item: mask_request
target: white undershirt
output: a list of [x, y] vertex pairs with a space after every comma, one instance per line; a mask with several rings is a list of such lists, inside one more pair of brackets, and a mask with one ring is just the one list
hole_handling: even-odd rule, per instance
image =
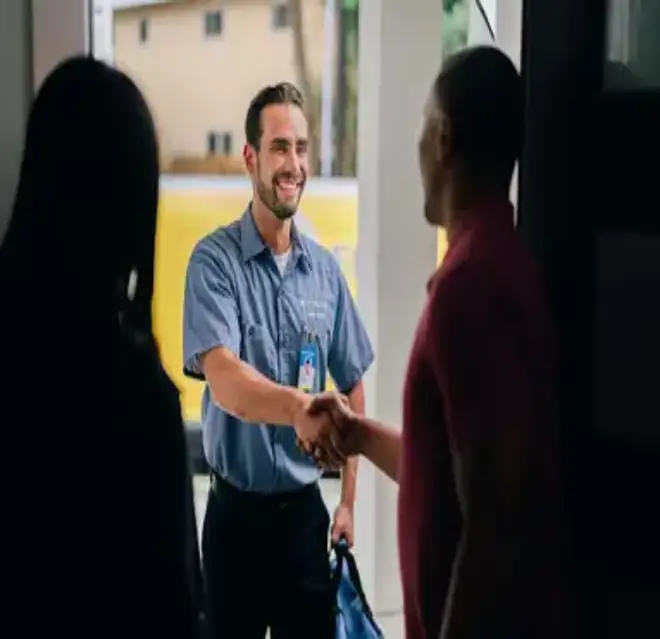
[[273, 257], [277, 266], [281, 276], [283, 276], [289, 261], [291, 251], [290, 249], [283, 253], [279, 254], [273, 253]]

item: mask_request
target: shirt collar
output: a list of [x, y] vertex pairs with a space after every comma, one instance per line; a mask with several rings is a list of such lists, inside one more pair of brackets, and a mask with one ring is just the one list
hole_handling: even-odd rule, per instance
[[[260, 234], [254, 221], [250, 203], [243, 215], [240, 222], [241, 238], [241, 249], [243, 260], [246, 262], [267, 250], [268, 248]], [[312, 261], [306, 239], [298, 230], [294, 221], [291, 226], [291, 253], [295, 264], [304, 264], [307, 269], [311, 271], [312, 265]]]

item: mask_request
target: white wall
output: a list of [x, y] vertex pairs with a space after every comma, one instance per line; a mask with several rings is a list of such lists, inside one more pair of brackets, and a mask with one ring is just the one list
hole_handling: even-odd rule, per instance
[[[425, 222], [423, 196], [417, 156], [417, 144], [421, 130], [423, 110], [441, 62], [442, 52], [442, 2], [423, 0], [361, 0], [360, 5], [358, 139], [359, 208], [358, 219], [359, 234], [356, 260], [358, 305], [375, 348], [376, 360], [365, 381], [368, 414], [390, 424], [400, 425], [404, 376], [414, 332], [426, 298], [426, 283], [437, 264], [437, 232]], [[358, 502], [356, 506], [356, 551], [366, 592], [380, 621], [398, 619], [399, 627], [382, 626], [386, 637], [401, 636], [401, 598], [396, 517], [397, 487], [366, 461], [362, 461], [358, 482]]]
[[48, 74], [60, 61], [69, 56], [88, 52], [90, 48], [91, 22], [89, 11], [90, 7], [88, 0], [32, 0], [33, 70], [34, 85], [36, 89]]
[[114, 13], [112, 0], [94, 0], [91, 17], [92, 23], [92, 51], [95, 58], [102, 61], [110, 65], [114, 65]]
[[12, 205], [18, 175], [26, 122], [33, 91], [58, 62], [69, 55], [88, 51], [90, 26], [87, 0], [0, 0], [0, 239], [4, 236]]
[[519, 67], [521, 62], [522, 30], [522, 12], [523, 14], [522, 0], [497, 0], [495, 3], [495, 17], [494, 28], [498, 47], [507, 53], [514, 63]]
[[4, 234], [12, 204], [18, 173], [26, 118], [31, 92], [31, 56], [29, 43], [30, 23], [30, 11], [28, 3], [14, 0], [0, 2], [0, 239]]

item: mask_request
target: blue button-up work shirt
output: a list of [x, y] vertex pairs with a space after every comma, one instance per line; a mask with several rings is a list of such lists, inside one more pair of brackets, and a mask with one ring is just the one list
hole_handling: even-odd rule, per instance
[[[183, 326], [184, 370], [186, 374], [203, 379], [199, 356], [216, 347], [226, 347], [271, 380], [284, 385], [297, 386], [300, 352], [309, 331], [320, 349], [315, 391], [323, 390], [328, 372], [339, 390], [348, 392], [359, 382], [374, 359], [373, 350], [337, 261], [329, 251], [293, 228], [291, 257], [282, 276], [272, 254], [261, 238], [248, 208], [240, 220], [219, 229], [202, 239], [194, 249], [187, 269]], [[220, 476], [239, 489], [261, 493], [274, 493], [294, 490], [319, 479], [321, 472], [313, 460], [298, 449], [294, 428], [263, 424], [257, 425], [246, 423], [230, 415], [214, 402], [207, 384], [204, 390], [202, 405], [203, 446], [208, 463]]]

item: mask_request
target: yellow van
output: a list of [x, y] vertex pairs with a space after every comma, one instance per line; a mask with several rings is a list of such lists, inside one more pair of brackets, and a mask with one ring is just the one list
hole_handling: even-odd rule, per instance
[[[241, 216], [250, 199], [251, 191], [249, 181], [242, 177], [206, 177], [162, 176], [157, 242], [154, 309], [154, 325], [165, 367], [181, 391], [184, 415], [187, 422], [198, 422], [200, 418], [202, 384], [182, 375], [182, 309], [186, 267], [194, 246], [199, 239], [219, 226], [227, 224]], [[354, 255], [357, 237], [357, 180], [334, 179], [330, 180], [310, 179], [306, 188], [303, 207], [296, 218], [301, 230], [332, 250], [338, 258], [353, 293], [355, 292]]]

